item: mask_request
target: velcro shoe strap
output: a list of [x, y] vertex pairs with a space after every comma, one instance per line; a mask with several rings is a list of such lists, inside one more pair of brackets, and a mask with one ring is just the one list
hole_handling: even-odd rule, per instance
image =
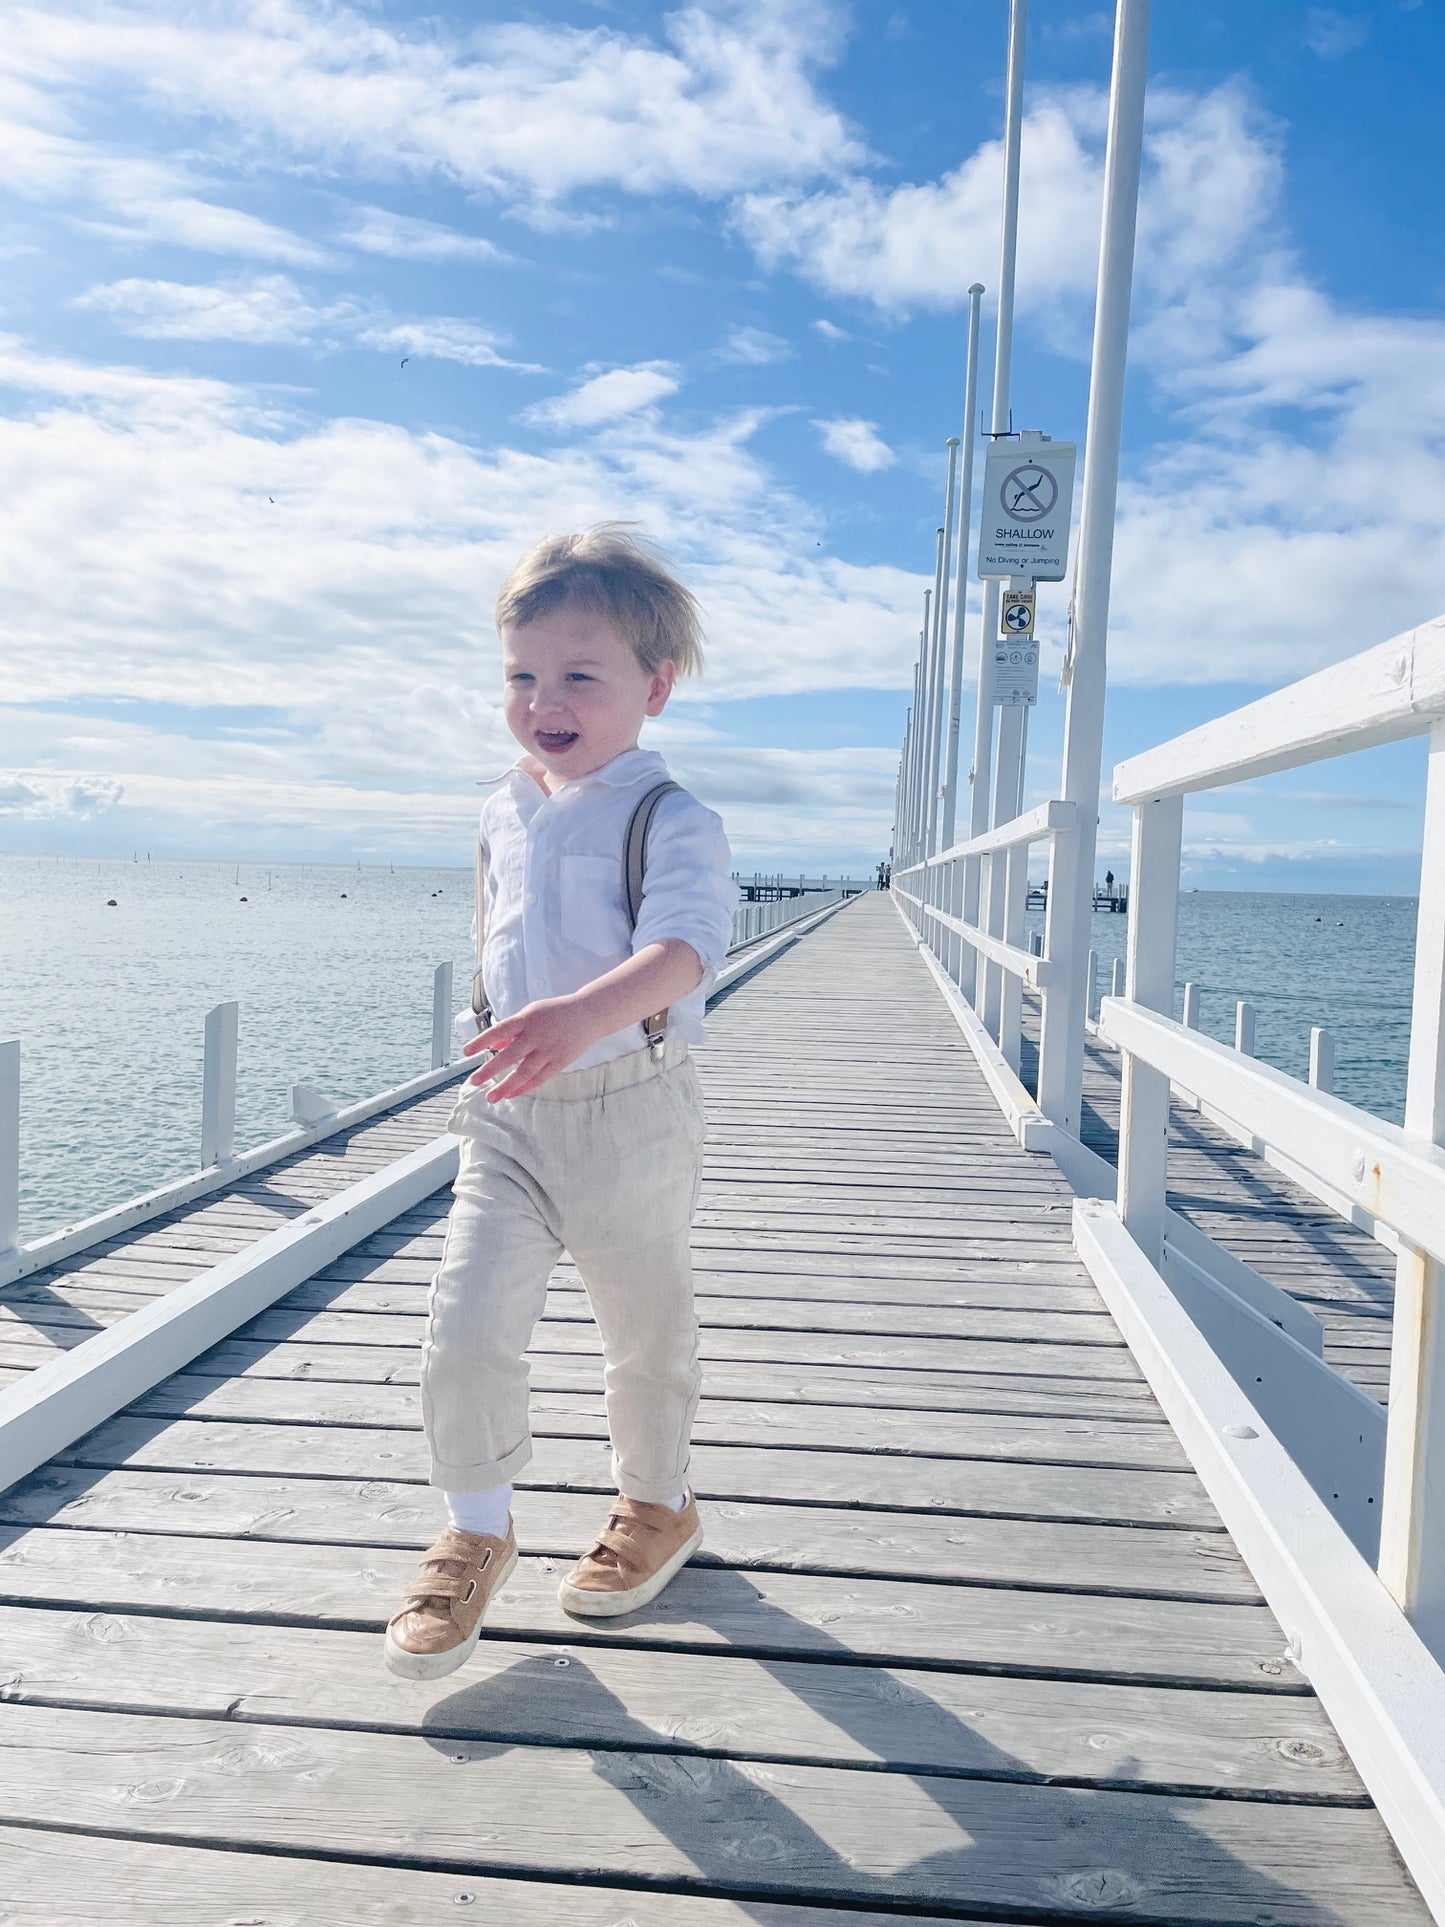
[[474, 1594], [478, 1582], [472, 1574], [452, 1575], [437, 1573], [421, 1575], [408, 1586], [405, 1596], [409, 1605], [433, 1597], [464, 1601]]
[[608, 1525], [599, 1535], [598, 1545], [607, 1548], [616, 1555], [622, 1576], [632, 1582], [639, 1581], [649, 1575], [647, 1555], [639, 1540], [642, 1535], [655, 1537], [656, 1529], [629, 1519], [619, 1526]]

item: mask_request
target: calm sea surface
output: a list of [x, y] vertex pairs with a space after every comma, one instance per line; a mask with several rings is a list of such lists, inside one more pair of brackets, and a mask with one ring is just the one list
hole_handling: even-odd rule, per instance
[[[470, 970], [471, 877], [468, 870], [108, 861], [0, 856], [0, 1037], [22, 1039], [22, 1237], [29, 1239], [196, 1167], [199, 1149], [203, 1018], [210, 1007], [228, 998], [240, 1001], [236, 1146], [243, 1150], [288, 1128], [292, 1082], [309, 1082], [342, 1102], [362, 1098], [425, 1069], [430, 1062], [431, 976], [436, 963], [453, 960], [459, 1001]], [[1179, 980], [1200, 983], [1204, 1030], [1231, 1041], [1236, 997], [1256, 1004], [1258, 1055], [1299, 1076], [1306, 1070], [1309, 1026], [1322, 1023], [1337, 1036], [1337, 1093], [1396, 1122], [1402, 1118], [1415, 912], [1413, 899], [1197, 893], [1180, 901]], [[1096, 915], [1094, 940], [1107, 986], [1108, 962], [1125, 947], [1127, 920]]]

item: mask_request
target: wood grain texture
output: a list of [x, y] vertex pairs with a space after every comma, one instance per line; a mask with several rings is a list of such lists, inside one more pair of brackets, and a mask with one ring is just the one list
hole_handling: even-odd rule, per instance
[[[0, 1918], [110, 1920], [117, 1927], [408, 1921], [465, 1908], [523, 1927], [854, 1927], [887, 1919], [1192, 1923], [1415, 1923], [1426, 1918], [1358, 1779], [1071, 1248], [1068, 1193], [1051, 1164], [1015, 1144], [889, 902], [856, 903], [719, 1003], [701, 1066], [711, 1113], [709, 1160], [694, 1242], [705, 1378], [691, 1466], [708, 1535], [701, 1553], [648, 1609], [615, 1621], [573, 1621], [557, 1603], [557, 1576], [603, 1523], [610, 1491], [598, 1343], [575, 1266], [558, 1265], [531, 1349], [535, 1453], [516, 1483], [519, 1562], [466, 1669], [429, 1685], [396, 1680], [381, 1668], [380, 1631], [445, 1517], [421, 1430], [418, 1357], [446, 1199], [420, 1204], [0, 1499]], [[79, 1258], [68, 1274], [0, 1307], [0, 1372], [25, 1370], [307, 1208], [326, 1173], [268, 1174]], [[344, 1159], [352, 1173], [405, 1151], [406, 1120], [387, 1119]], [[880, 1021], [895, 1042], [861, 1078], [854, 1039]], [[1287, 1224], [1282, 1262], [1305, 1262]]]

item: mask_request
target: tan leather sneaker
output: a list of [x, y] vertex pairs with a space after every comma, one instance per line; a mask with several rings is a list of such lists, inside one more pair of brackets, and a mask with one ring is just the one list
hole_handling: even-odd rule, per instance
[[680, 1510], [619, 1496], [597, 1541], [560, 1583], [558, 1596], [564, 1610], [585, 1617], [617, 1616], [642, 1607], [658, 1595], [704, 1541], [694, 1497], [690, 1494]]
[[506, 1538], [475, 1534], [449, 1526], [422, 1557], [420, 1574], [408, 1585], [401, 1610], [387, 1623], [384, 1658], [390, 1672], [404, 1677], [426, 1679], [441, 1677], [461, 1666], [476, 1648], [484, 1613], [494, 1593], [511, 1576], [519, 1556], [510, 1519]]

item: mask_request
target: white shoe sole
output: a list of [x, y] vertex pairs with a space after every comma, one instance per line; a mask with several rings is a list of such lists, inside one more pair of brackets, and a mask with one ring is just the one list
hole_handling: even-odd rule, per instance
[[500, 1587], [510, 1578], [517, 1564], [518, 1552], [513, 1548], [492, 1587], [485, 1607], [469, 1637], [454, 1647], [438, 1653], [413, 1653], [396, 1643], [388, 1628], [384, 1646], [386, 1667], [395, 1676], [417, 1679], [433, 1679], [447, 1675], [464, 1664], [475, 1651], [487, 1610]]
[[640, 1585], [626, 1592], [599, 1592], [576, 1588], [564, 1581], [559, 1585], [558, 1598], [564, 1610], [576, 1616], [597, 1618], [619, 1616], [644, 1606], [657, 1596], [703, 1543], [703, 1531], [700, 1524], [694, 1535], [654, 1574]]

